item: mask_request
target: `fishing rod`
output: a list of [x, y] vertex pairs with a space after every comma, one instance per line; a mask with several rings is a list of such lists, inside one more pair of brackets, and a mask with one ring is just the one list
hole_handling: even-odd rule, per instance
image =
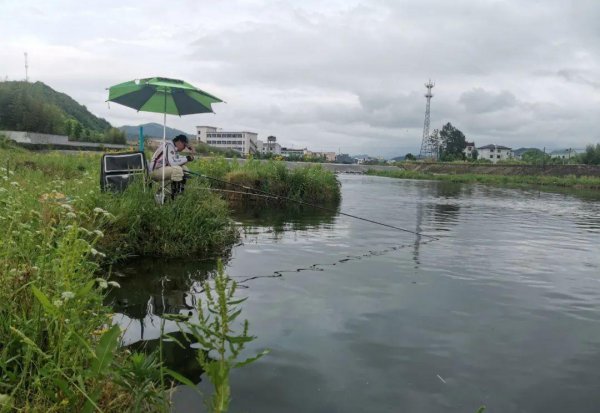
[[439, 238], [422, 233], [410, 230], [392, 225], [377, 221], [347, 213], [341, 212], [336, 209], [325, 207], [319, 205], [298, 200], [292, 198], [271, 193], [258, 189], [212, 177], [199, 173], [187, 170], [185, 173], [210, 180], [216, 182], [244, 189], [250, 191], [254, 191], [258, 193], [254, 193], [222, 190], [224, 192], [237, 193], [256, 196], [278, 200], [282, 200], [295, 203], [306, 206], [341, 215], [393, 229], [412, 234], [429, 238], [433, 240], [438, 240]]

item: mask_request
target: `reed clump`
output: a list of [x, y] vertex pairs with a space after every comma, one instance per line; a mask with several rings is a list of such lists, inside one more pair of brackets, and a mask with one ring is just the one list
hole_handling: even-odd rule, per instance
[[[290, 198], [299, 201], [321, 204], [334, 203], [339, 202], [341, 195], [340, 185], [334, 173], [326, 170], [319, 165], [310, 165], [289, 170], [283, 162], [274, 160], [262, 161], [251, 159], [244, 162], [228, 161], [222, 158], [202, 159], [196, 167], [198, 171], [206, 175], [239, 185], [267, 192], [278, 196]], [[240, 190], [236, 186], [208, 181], [210, 185], [221, 189]]]

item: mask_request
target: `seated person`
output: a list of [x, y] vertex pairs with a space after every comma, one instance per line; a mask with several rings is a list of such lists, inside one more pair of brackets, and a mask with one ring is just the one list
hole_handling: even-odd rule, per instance
[[186, 179], [185, 172], [187, 169], [184, 165], [188, 162], [194, 159], [193, 155], [180, 156], [179, 153], [188, 148], [193, 154], [195, 151], [189, 144], [188, 137], [184, 135], [178, 135], [170, 142], [166, 142], [163, 148], [162, 142], [153, 155], [149, 165], [150, 177], [155, 181], [162, 182], [163, 167], [164, 169], [164, 176], [165, 182], [171, 182], [171, 197], [173, 198], [178, 194], [183, 192]]

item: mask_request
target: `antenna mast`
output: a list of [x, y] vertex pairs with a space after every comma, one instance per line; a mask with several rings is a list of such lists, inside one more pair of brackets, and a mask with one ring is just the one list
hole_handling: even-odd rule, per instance
[[28, 53], [26, 52], [24, 52], [25, 66], [25, 75], [26, 73], [25, 81], [28, 82]]
[[425, 85], [427, 92], [425, 96], [427, 101], [426, 107], [423, 134], [421, 149], [419, 159], [437, 159], [438, 151], [437, 144], [431, 141], [429, 132], [430, 126], [430, 101], [433, 96], [432, 89], [435, 85], [430, 79]]

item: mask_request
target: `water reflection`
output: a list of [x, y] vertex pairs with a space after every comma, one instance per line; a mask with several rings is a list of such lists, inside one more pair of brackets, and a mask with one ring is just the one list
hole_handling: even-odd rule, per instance
[[125, 315], [130, 319], [143, 321], [147, 316], [159, 316], [164, 313], [177, 313], [184, 310], [190, 310], [194, 308], [193, 293], [201, 288], [200, 283], [213, 275], [216, 270], [216, 260], [187, 262], [172, 260], [146, 258], [129, 261], [126, 265], [119, 268], [115, 273], [114, 279], [119, 282], [121, 288], [111, 290], [106, 299], [107, 304], [112, 306], [115, 312]]
[[[350, 176], [342, 177], [344, 198], [343, 211], [437, 237], [435, 241], [344, 217], [305, 209], [299, 214], [261, 208], [236, 212], [236, 219], [244, 228], [243, 243], [234, 248], [226, 266], [229, 275], [246, 283], [243, 318], [249, 319], [259, 347], [272, 349], [269, 357], [232, 375], [233, 411], [287, 412], [326, 411], [408, 411], [420, 413], [435, 411], [475, 411], [481, 403], [504, 413], [530, 412], [561, 413], [565, 411], [596, 412], [599, 399], [597, 385], [600, 379], [594, 368], [600, 346], [600, 288], [598, 283], [600, 202], [564, 194], [474, 185]], [[119, 269], [122, 289], [110, 293], [117, 312], [116, 321], [127, 328], [127, 342], [150, 349], [156, 346], [163, 312], [191, 312], [200, 282], [215, 273], [214, 263], [147, 261], [132, 262]], [[200, 377], [190, 342], [182, 349], [167, 343], [169, 363], [196, 382]], [[195, 395], [176, 395], [174, 411], [193, 411], [201, 402]], [[166, 321], [167, 332], [177, 327]]]
[[280, 239], [282, 235], [285, 231], [302, 231], [321, 227], [330, 229], [333, 225], [339, 209], [339, 204], [326, 205], [327, 209], [323, 209], [293, 204], [278, 208], [268, 208], [263, 205], [251, 204], [246, 206], [238, 205], [233, 207], [233, 212], [236, 220], [242, 224], [242, 230], [245, 236], [251, 235], [259, 227], [261, 232], [271, 232], [276, 239]]
[[[438, 231], [450, 231], [451, 227], [458, 224], [460, 209], [459, 198], [464, 195], [464, 185], [459, 183], [431, 181], [417, 186], [416, 191], [418, 195], [416, 201], [416, 208], [415, 231], [417, 234], [415, 238], [413, 250], [413, 260], [415, 263], [415, 269], [419, 267], [420, 263], [419, 255], [420, 247], [423, 241], [427, 242], [431, 240], [430, 238], [424, 238], [420, 235], [424, 228], [424, 220], [427, 224], [426, 227], [431, 227]], [[470, 188], [466, 190], [470, 194]]]
[[[111, 290], [106, 299], [106, 304], [112, 307], [116, 315], [115, 321], [126, 328], [124, 341], [127, 345], [157, 339], [160, 334], [161, 314], [194, 313], [198, 295], [202, 290], [201, 283], [214, 275], [217, 270], [217, 259], [188, 261], [158, 258], [140, 258], [130, 260], [116, 268], [112, 277], [120, 284], [121, 288]], [[292, 208], [268, 208], [255, 205], [253, 207], [234, 209], [234, 217], [240, 224], [243, 244], [258, 243], [258, 237], [267, 235], [274, 242], [280, 240], [283, 234], [296, 231], [327, 230], [333, 227], [338, 206], [333, 205], [329, 211], [306, 207]], [[177, 331], [176, 323], [166, 320], [165, 332]], [[226, 267], [231, 256], [220, 258]]]

